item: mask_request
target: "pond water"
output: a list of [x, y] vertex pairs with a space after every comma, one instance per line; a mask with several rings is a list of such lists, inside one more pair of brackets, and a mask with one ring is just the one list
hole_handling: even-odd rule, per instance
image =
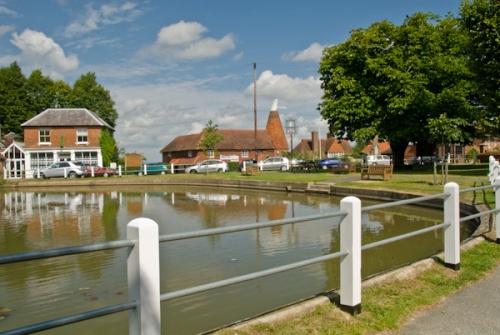
[[[144, 188], [94, 188], [90, 190], [13, 192], [0, 193], [0, 254], [126, 239], [126, 226], [133, 218], [146, 217], [158, 222], [160, 235], [333, 212], [339, 209], [340, 197], [281, 192], [192, 187], [151, 187]], [[339, 251], [339, 218], [312, 221], [250, 231], [164, 243], [160, 245], [161, 293], [219, 280]], [[127, 301], [126, 266], [126, 249], [106, 251], [0, 266], [0, 331]], [[162, 303], [162, 334], [196, 334], [258, 314], [339, 287], [339, 261], [334, 260], [271, 276]], [[401, 206], [388, 210], [375, 210], [363, 215], [362, 240], [365, 244], [437, 224], [442, 222], [442, 212], [421, 207]], [[362, 276], [366, 277], [434, 254], [442, 250], [443, 238], [441, 231], [430, 233], [363, 252]], [[128, 334], [128, 311], [43, 332], [43, 334]], [[362, 201], [363, 206], [376, 204], [372, 201]]]

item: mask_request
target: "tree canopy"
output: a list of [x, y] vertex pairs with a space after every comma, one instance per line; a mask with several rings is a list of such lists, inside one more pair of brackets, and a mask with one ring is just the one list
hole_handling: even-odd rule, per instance
[[475, 75], [474, 79], [477, 86], [477, 107], [483, 111], [483, 118], [478, 119], [478, 124], [480, 128], [486, 135], [500, 136], [500, 79], [500, 2], [497, 0], [475, 0], [473, 1], [463, 1], [460, 9], [461, 23], [464, 34], [468, 37], [468, 41], [466, 50], [469, 55], [469, 64]]
[[379, 134], [379, 138], [390, 142], [396, 166], [403, 164], [404, 152], [409, 142], [416, 143], [421, 148], [430, 152], [435, 148], [429, 141], [429, 130], [426, 126], [430, 120], [437, 119], [445, 112], [450, 119], [458, 119], [461, 131], [468, 134], [465, 138], [471, 138], [475, 129], [471, 123], [475, 118], [477, 109], [472, 106], [470, 99], [473, 89], [471, 82], [471, 74], [466, 65], [467, 57], [463, 51], [467, 40], [458, 28], [459, 20], [451, 16], [442, 19], [430, 13], [417, 13], [408, 17], [400, 27], [386, 21], [378, 22], [365, 29], [357, 29], [351, 32], [350, 38], [341, 44], [325, 49], [319, 70], [324, 94], [318, 108], [321, 114], [329, 123], [330, 133], [340, 138], [363, 142]]
[[40, 113], [49, 108], [86, 108], [98, 115], [112, 127], [115, 127], [118, 114], [114, 107], [115, 103], [111, 98], [110, 93], [97, 83], [95, 74], [90, 72], [77, 79], [72, 87], [68, 84], [60, 80], [55, 81], [48, 77], [43, 75], [41, 70], [34, 70], [27, 79], [23, 74], [18, 64], [14, 62], [8, 67], [0, 68], [0, 123], [3, 127], [5, 132], [14, 132], [19, 135], [23, 134], [21, 124]]

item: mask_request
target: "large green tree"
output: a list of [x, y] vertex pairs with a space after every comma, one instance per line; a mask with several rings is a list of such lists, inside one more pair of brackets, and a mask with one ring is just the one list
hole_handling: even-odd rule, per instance
[[114, 106], [114, 102], [111, 98], [109, 91], [99, 84], [98, 84], [94, 73], [89, 72], [75, 81], [70, 99], [70, 104], [76, 108], [86, 108], [94, 112], [112, 127], [115, 127], [118, 114]]
[[500, 136], [500, 1], [496, 0], [474, 0], [472, 1], [463, 1], [460, 9], [460, 13], [463, 31], [469, 38], [467, 46], [467, 51], [469, 55], [470, 65], [475, 75], [476, 83], [478, 91], [477, 98], [478, 108], [483, 111], [483, 117], [477, 120], [480, 127], [487, 135]]
[[20, 125], [24, 122], [29, 119], [29, 105], [26, 93], [26, 79], [21, 70], [18, 64], [15, 62], [8, 67], [0, 68], [0, 123], [3, 127], [3, 133], [13, 132], [19, 135], [22, 135], [22, 129]]
[[49, 77], [43, 76], [42, 71], [40, 70], [34, 70], [31, 74], [27, 79], [25, 89], [30, 108], [28, 113], [28, 117], [30, 118], [42, 112], [48, 108], [54, 107], [55, 102], [53, 93], [54, 87], [54, 81]]
[[[324, 92], [319, 108], [321, 114], [329, 123], [330, 133], [337, 137], [358, 141], [365, 141], [379, 135], [379, 139], [389, 141], [393, 152], [395, 164], [399, 166], [403, 165], [404, 152], [409, 142], [417, 143], [421, 151], [431, 151], [435, 145], [429, 142], [429, 130], [426, 126], [429, 120], [438, 118], [444, 112], [450, 117], [465, 120], [473, 120], [474, 109], [469, 102], [472, 88], [464, 52], [465, 38], [458, 28], [459, 20], [450, 16], [443, 19], [429, 13], [417, 13], [405, 19], [401, 27], [385, 21], [375, 23], [366, 29], [353, 30], [349, 39], [341, 44], [325, 49], [319, 70]], [[473, 132], [473, 128], [469, 122], [460, 129], [465, 132]]]

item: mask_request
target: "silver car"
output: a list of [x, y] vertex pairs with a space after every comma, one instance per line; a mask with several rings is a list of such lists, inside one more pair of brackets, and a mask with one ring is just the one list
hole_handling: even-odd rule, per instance
[[227, 171], [228, 167], [227, 163], [221, 160], [217, 159], [211, 159], [200, 162], [199, 164], [186, 168], [185, 173], [196, 173], [217, 172], [223, 172]]
[[64, 162], [58, 162], [53, 164], [46, 168], [42, 169], [39, 171], [35, 171], [34, 176], [36, 179], [39, 175], [41, 179], [47, 178], [58, 178], [65, 177], [69, 178], [84, 177], [85, 175], [85, 165], [81, 162], [62, 161]]
[[284, 171], [289, 170], [290, 165], [288, 159], [284, 157], [270, 157], [258, 163], [260, 170], [279, 170]]

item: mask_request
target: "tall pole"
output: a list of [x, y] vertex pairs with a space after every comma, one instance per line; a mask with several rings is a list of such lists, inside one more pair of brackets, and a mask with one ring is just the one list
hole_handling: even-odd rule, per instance
[[256, 62], [253, 63], [254, 67], [254, 138], [255, 154], [255, 158], [256, 162], [258, 160], [257, 149], [257, 103], [256, 96], [257, 92], [256, 83]]

